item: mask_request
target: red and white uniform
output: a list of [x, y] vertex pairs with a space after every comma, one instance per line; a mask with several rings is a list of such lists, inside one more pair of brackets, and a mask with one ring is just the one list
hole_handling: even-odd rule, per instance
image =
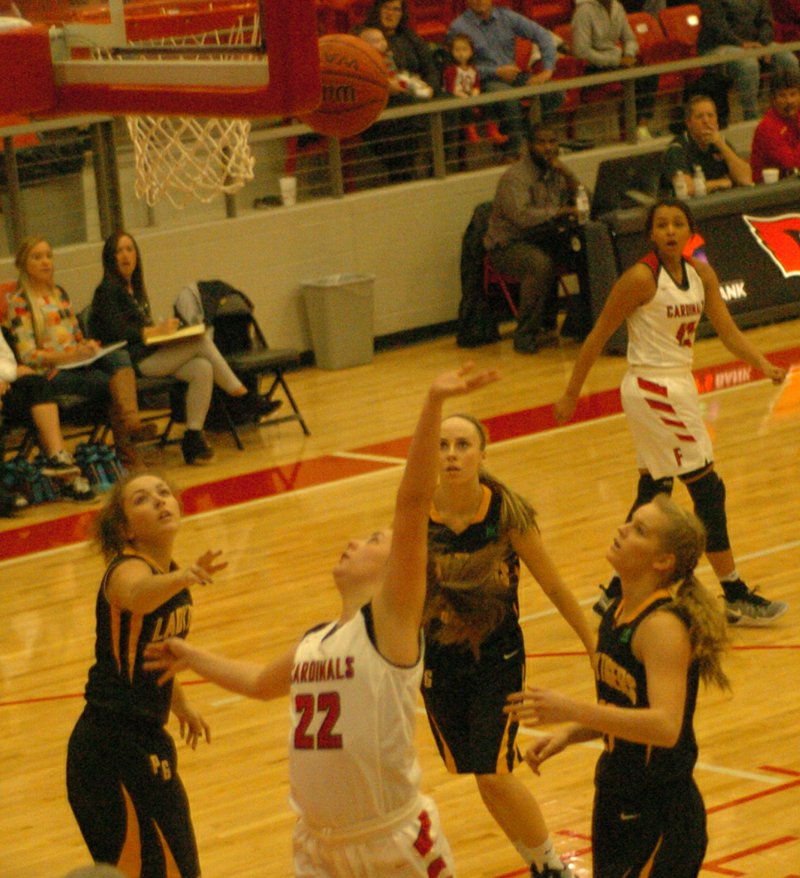
[[417, 701], [422, 675], [422, 644], [419, 659], [412, 667], [395, 666], [380, 655], [371, 636], [371, 609], [367, 606], [344, 624], [329, 623], [306, 634], [295, 654], [290, 693], [291, 730], [289, 744], [290, 802], [299, 816], [294, 839], [296, 876], [371, 878], [426, 876], [445, 878], [454, 874], [449, 846], [441, 833], [435, 803], [419, 793], [420, 769], [414, 746]]
[[710, 463], [713, 457], [712, 444], [701, 415], [698, 395], [691, 370], [696, 329], [703, 312], [705, 292], [702, 280], [690, 262], [682, 261], [683, 279], [678, 284], [660, 263], [656, 254], [652, 253], [640, 260], [652, 270], [656, 283], [656, 293], [650, 301], [640, 306], [627, 318], [629, 367], [621, 386], [622, 403], [636, 448], [638, 468], [648, 470], [655, 479], [692, 472]]

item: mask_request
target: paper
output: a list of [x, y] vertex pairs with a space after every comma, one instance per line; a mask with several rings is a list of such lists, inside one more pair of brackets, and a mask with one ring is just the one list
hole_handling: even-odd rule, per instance
[[102, 357], [127, 345], [127, 341], [123, 340], [100, 348], [93, 356], [78, 362], [66, 363], [59, 364], [56, 368], [59, 370], [65, 370], [85, 367], [89, 365]]
[[148, 346], [175, 341], [195, 336], [202, 335], [206, 330], [205, 322], [186, 326], [176, 330], [172, 333], [156, 335], [148, 337], [145, 341], [145, 345]]

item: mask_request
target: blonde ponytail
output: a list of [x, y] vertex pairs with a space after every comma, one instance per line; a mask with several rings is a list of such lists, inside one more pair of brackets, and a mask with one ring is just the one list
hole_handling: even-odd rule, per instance
[[729, 642], [725, 617], [720, 605], [698, 580], [694, 571], [699, 559], [705, 550], [706, 536], [704, 526], [693, 513], [682, 508], [666, 495], [660, 494], [652, 501], [668, 520], [668, 526], [661, 536], [662, 547], [675, 557], [675, 565], [672, 570], [669, 584], [676, 585], [675, 606], [688, 623], [692, 648], [693, 659], [697, 661], [701, 678], [707, 684], [713, 684], [724, 690], [730, 690], [730, 682], [722, 667], [722, 659]]

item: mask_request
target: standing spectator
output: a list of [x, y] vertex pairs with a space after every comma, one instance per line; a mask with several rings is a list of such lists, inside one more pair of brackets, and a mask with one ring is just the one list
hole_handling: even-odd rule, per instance
[[[553, 128], [544, 123], [532, 129], [528, 148], [519, 160], [507, 169], [499, 181], [484, 241], [492, 265], [497, 271], [520, 279], [519, 321], [514, 336], [514, 349], [521, 353], [534, 353], [547, 344], [557, 344], [557, 283], [556, 264], [571, 252], [569, 231], [578, 219], [575, 197], [579, 184], [578, 180], [560, 159], [557, 138]], [[575, 326], [576, 333], [583, 334], [589, 327]]]
[[765, 167], [778, 168], [782, 177], [800, 171], [800, 73], [790, 70], [782, 70], [773, 74], [770, 83], [770, 107], [756, 128], [752, 143], [750, 161], [754, 181], [759, 182], [763, 180], [762, 172]]
[[[466, 34], [471, 40], [475, 51], [474, 64], [480, 74], [482, 92], [497, 92], [520, 86], [543, 84], [551, 79], [556, 65], [556, 47], [550, 32], [529, 19], [505, 7], [493, 7], [493, 0], [466, 0], [468, 8], [449, 25], [448, 41], [458, 34]], [[496, 112], [506, 130], [502, 132], [510, 138], [504, 148], [508, 154], [517, 155], [523, 146], [528, 126], [527, 119], [518, 101], [507, 101], [497, 106]], [[516, 37], [532, 41], [539, 47], [543, 69], [532, 74], [516, 65]], [[541, 98], [543, 112], [555, 109], [562, 96], [545, 95]]]
[[723, 136], [719, 127], [716, 106], [711, 98], [705, 95], [696, 95], [686, 104], [685, 115], [686, 130], [671, 141], [662, 158], [662, 188], [666, 191], [671, 191], [677, 174], [683, 174], [690, 197], [695, 195], [693, 175], [696, 165], [701, 168], [705, 177], [707, 193], [739, 185], [743, 186], [752, 184], [752, 172], [749, 164], [737, 154]]
[[[701, 11], [701, 23], [698, 38], [698, 51], [702, 54], [713, 52], [735, 55], [737, 49], [759, 48], [774, 45], [773, 17], [768, 0], [698, 0]], [[779, 50], [777, 46], [772, 54], [760, 57], [734, 58], [726, 63], [727, 72], [732, 76], [738, 93], [745, 119], [758, 119], [758, 95], [761, 65], [773, 72], [782, 69], [798, 70], [798, 59], [792, 52]]]
[[771, 0], [772, 9], [774, 20], [775, 35], [778, 42], [791, 42], [800, 40], [800, 0]]
[[[575, 56], [587, 63], [585, 74], [604, 72], [613, 69], [629, 69], [637, 64], [639, 46], [628, 21], [625, 9], [618, 0], [577, 0], [571, 23], [572, 35], [572, 50]], [[637, 136], [639, 140], [651, 139], [652, 135], [648, 126], [653, 116], [655, 99], [658, 86], [658, 77], [648, 76], [635, 80], [638, 127]]]

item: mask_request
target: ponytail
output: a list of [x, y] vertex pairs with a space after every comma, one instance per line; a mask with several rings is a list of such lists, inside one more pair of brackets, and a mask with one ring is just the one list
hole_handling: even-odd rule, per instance
[[661, 538], [664, 549], [675, 557], [675, 562], [668, 585], [677, 585], [674, 602], [676, 608], [689, 627], [693, 661], [697, 662], [701, 678], [707, 684], [713, 684], [724, 690], [730, 690], [730, 682], [722, 667], [722, 657], [728, 645], [728, 637], [726, 620], [721, 607], [695, 576], [695, 567], [706, 546], [706, 534], [703, 525], [693, 513], [682, 508], [665, 494], [659, 494], [652, 501], [667, 519], [668, 525]]

